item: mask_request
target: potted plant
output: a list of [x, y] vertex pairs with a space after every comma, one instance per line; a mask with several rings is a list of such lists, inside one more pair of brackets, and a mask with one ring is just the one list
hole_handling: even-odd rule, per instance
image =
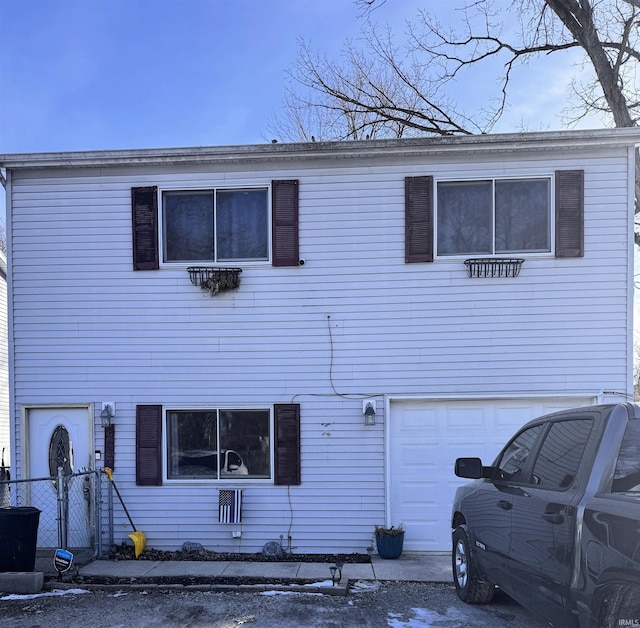
[[404, 531], [402, 525], [396, 527], [392, 526], [389, 528], [375, 525], [375, 535], [377, 550], [380, 557], [384, 559], [398, 559], [402, 553], [404, 537]]

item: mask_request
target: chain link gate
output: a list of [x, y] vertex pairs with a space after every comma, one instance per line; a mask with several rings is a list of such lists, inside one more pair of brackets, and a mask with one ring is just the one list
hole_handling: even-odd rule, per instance
[[107, 556], [113, 543], [113, 514], [111, 489], [104, 473], [100, 470], [87, 470], [65, 475], [60, 467], [56, 478], [42, 478], [22, 480], [0, 480], [0, 507], [17, 506], [31, 506], [41, 510], [37, 544], [37, 548], [90, 549], [96, 558], [102, 558]]

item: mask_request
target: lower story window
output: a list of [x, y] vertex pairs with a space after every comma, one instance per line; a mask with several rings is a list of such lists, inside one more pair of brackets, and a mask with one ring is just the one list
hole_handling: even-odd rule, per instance
[[167, 443], [168, 479], [271, 479], [270, 427], [271, 421], [269, 409], [214, 409], [180, 410], [167, 410]]

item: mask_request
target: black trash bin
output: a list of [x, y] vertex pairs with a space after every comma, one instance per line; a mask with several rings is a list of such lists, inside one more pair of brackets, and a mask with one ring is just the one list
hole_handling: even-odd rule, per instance
[[0, 509], [0, 572], [33, 572], [35, 567], [36, 549], [40, 510], [34, 507], [5, 507]]

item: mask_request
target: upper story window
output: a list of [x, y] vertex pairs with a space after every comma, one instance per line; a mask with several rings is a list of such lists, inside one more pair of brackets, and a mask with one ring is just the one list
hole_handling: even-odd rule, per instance
[[274, 266], [299, 266], [298, 208], [299, 181], [293, 180], [272, 180], [269, 186], [228, 189], [214, 189], [191, 191], [164, 191], [160, 208], [158, 186], [136, 187], [131, 189], [133, 269], [137, 271], [160, 270], [160, 261], [192, 263], [236, 263], [251, 261], [270, 262]]
[[537, 253], [550, 253], [559, 258], [575, 258], [584, 256], [585, 174], [583, 170], [557, 170], [551, 177], [469, 180], [441, 180], [436, 183], [433, 176], [427, 175], [405, 177], [405, 262], [410, 263], [433, 262], [436, 257], [471, 256], [476, 255], [482, 257]]
[[216, 190], [164, 192], [162, 210], [163, 258], [165, 262], [208, 262], [267, 261], [269, 257], [269, 213], [268, 192], [266, 188], [254, 189], [220, 189]]
[[551, 252], [551, 215], [550, 182], [548, 178], [534, 179], [461, 181], [442, 181], [437, 183], [436, 219], [438, 256], [480, 255]]

